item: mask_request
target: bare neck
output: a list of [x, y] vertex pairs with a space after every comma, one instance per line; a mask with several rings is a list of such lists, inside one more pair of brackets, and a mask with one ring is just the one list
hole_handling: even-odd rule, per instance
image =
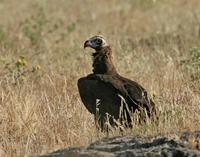
[[111, 46], [107, 46], [107, 47], [102, 48], [104, 49], [99, 50], [94, 53], [93, 53], [92, 57], [93, 55], [93, 73], [96, 74], [108, 74], [106, 75], [113, 74], [117, 74], [117, 72], [113, 64], [112, 59], [112, 51], [110, 47]]

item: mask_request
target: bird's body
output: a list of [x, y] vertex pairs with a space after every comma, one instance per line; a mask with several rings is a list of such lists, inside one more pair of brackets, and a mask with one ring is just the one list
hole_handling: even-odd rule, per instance
[[[148, 95], [146, 91], [142, 86], [135, 82], [119, 75], [112, 62], [112, 51], [110, 46], [106, 43], [105, 39], [100, 36], [95, 36], [86, 41], [84, 47], [91, 47], [97, 51], [92, 54], [93, 60], [93, 73], [92, 73], [85, 77], [80, 78], [78, 81], [78, 87], [81, 99], [83, 103], [90, 113], [94, 114], [97, 121], [101, 129], [104, 129], [106, 120], [113, 126], [115, 125], [117, 120], [122, 123], [123, 120], [126, 126], [131, 126], [131, 114], [135, 112], [136, 109], [141, 111], [141, 109], [145, 109], [149, 117], [154, 109], [154, 104]], [[99, 47], [97, 40], [103, 40], [101, 41]]]

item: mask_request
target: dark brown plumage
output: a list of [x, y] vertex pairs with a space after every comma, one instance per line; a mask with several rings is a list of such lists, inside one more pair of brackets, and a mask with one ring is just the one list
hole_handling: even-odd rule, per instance
[[137, 108], [141, 113], [144, 108], [149, 117], [154, 110], [154, 106], [155, 106], [153, 102], [148, 95], [146, 91], [142, 86], [135, 82], [119, 75], [114, 66], [112, 60], [112, 51], [110, 47], [102, 36], [94, 36], [86, 41], [84, 44], [84, 48], [86, 47], [90, 47], [96, 50], [92, 55], [93, 61], [93, 73], [92, 73], [85, 77], [80, 78], [78, 81], [78, 87], [81, 99], [83, 103], [90, 113], [94, 114], [97, 121], [102, 130], [104, 129], [106, 120], [108, 120], [112, 126], [115, 126], [115, 120], [119, 120], [119, 122], [125, 121], [125, 126], [131, 127], [131, 113], [135, 112]]

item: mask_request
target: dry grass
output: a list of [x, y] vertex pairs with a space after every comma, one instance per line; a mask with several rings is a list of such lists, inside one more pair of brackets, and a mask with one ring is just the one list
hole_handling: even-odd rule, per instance
[[[80, 100], [76, 84], [78, 78], [91, 72], [91, 59], [88, 53], [83, 53], [83, 43], [86, 38], [100, 33], [107, 37], [113, 48], [115, 65], [121, 74], [140, 83], [154, 96], [154, 100], [160, 112], [160, 120], [156, 125], [152, 122], [142, 125], [135, 125], [134, 130], [127, 130], [125, 134], [134, 134], [151, 135], [187, 130], [196, 130], [200, 128], [200, 84], [198, 79], [192, 80], [190, 76], [193, 72], [198, 72], [199, 68], [192, 68], [181, 64], [181, 60], [188, 58], [192, 47], [200, 47], [200, 0], [194, 0], [167, 0], [129, 0], [125, 1], [107, 0], [98, 1], [88, 0], [75, 0], [71, 1], [61, 0], [57, 1], [53, 0], [23, 0], [19, 1], [13, 0], [0, 0], [0, 110], [0, 156], [28, 156], [32, 154], [39, 154], [70, 146], [83, 146], [95, 140], [106, 136], [106, 134], [98, 132], [95, 128], [93, 117], [85, 108]], [[119, 135], [118, 131], [113, 130], [109, 136]]]

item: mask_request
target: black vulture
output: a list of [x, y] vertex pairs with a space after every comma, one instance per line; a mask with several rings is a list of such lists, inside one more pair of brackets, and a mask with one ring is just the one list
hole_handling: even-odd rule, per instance
[[106, 127], [109, 122], [111, 126], [115, 126], [121, 123], [128, 127], [132, 127], [132, 121], [131, 116], [136, 110], [141, 114], [143, 110], [144, 115], [151, 116], [155, 109], [155, 105], [148, 94], [146, 90], [138, 83], [126, 78], [121, 76], [117, 71], [113, 64], [112, 59], [112, 51], [110, 45], [108, 44], [103, 36], [98, 35], [90, 38], [84, 42], [84, 48], [89, 47], [96, 51], [92, 53], [93, 63], [93, 72], [87, 76], [83, 77], [78, 80], [78, 87], [80, 96], [83, 103], [89, 112], [93, 114], [98, 125], [104, 131]]

